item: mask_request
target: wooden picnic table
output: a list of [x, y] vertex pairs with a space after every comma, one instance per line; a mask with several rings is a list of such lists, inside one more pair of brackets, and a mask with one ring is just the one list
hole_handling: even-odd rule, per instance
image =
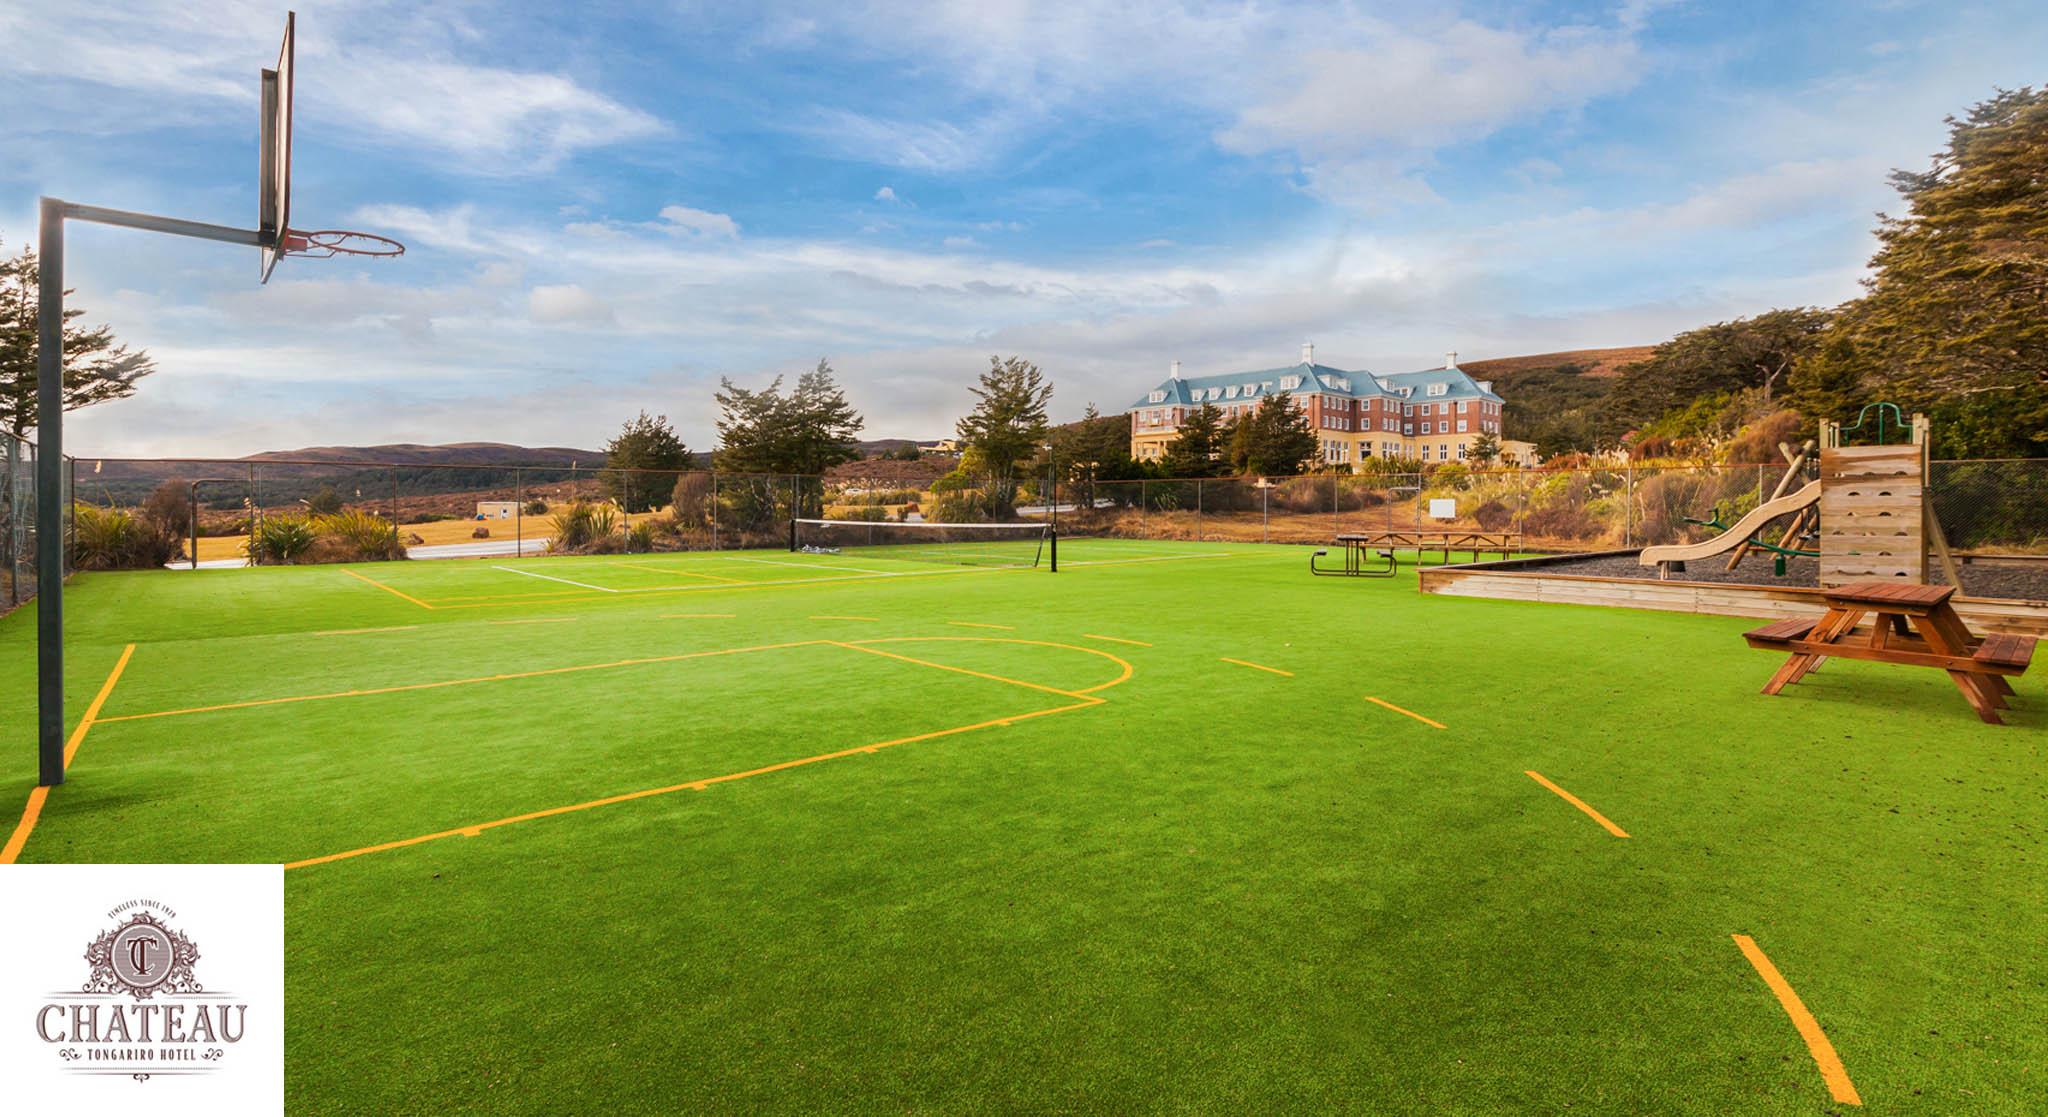
[[1950, 603], [1954, 587], [1878, 581], [1848, 584], [1823, 591], [1828, 610], [1819, 619], [1790, 619], [1752, 630], [1744, 635], [1750, 647], [1791, 653], [1762, 691], [1771, 696], [1817, 669], [1829, 656], [1936, 668], [1945, 671], [1985, 723], [2004, 724], [1997, 712], [2015, 692], [2006, 677], [2025, 673], [2036, 645], [2033, 637], [2004, 634], [1973, 635]]
[[1520, 546], [1520, 534], [1516, 532], [1461, 529], [1389, 529], [1381, 531], [1339, 534], [1336, 541], [1349, 547], [1366, 548], [1415, 549], [1419, 563], [1425, 551], [1442, 551], [1444, 564], [1450, 564], [1453, 551], [1470, 551], [1476, 563], [1481, 553], [1499, 553], [1505, 560]]

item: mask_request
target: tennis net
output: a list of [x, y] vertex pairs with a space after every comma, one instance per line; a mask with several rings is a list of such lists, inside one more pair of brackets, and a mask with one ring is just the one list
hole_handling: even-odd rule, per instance
[[903, 523], [814, 519], [796, 519], [792, 524], [789, 549], [793, 552], [857, 554], [866, 557], [975, 566], [1006, 567], [1034, 567], [1051, 558], [1051, 533], [1046, 523]]

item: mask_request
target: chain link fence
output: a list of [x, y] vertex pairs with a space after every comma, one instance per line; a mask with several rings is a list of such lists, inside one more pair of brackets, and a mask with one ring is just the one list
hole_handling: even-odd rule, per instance
[[[1438, 468], [1427, 473], [1089, 482], [1061, 486], [1060, 528], [1065, 535], [1228, 542], [1322, 543], [1347, 532], [1448, 530], [1518, 533], [1526, 550], [1593, 551], [1699, 541], [1715, 536], [1768, 499], [1799, 489], [1819, 476], [1814, 463], [1788, 479], [1785, 465], [1729, 465], [1690, 467], [1639, 467], [1628, 465], [1567, 470]], [[1960, 533], [1989, 554], [2048, 548], [2048, 460], [2017, 462], [1935, 462], [1932, 479], [1935, 504], [1953, 539]]]
[[[1594, 551], [1696, 541], [1713, 536], [1780, 490], [1792, 491], [1817, 476], [1814, 465], [1788, 480], [1783, 465], [1642, 467], [1624, 464], [1565, 470], [1468, 468], [1455, 463], [1422, 473], [1074, 482], [1053, 487], [1042, 473], [972, 490], [937, 491], [930, 481], [841, 469], [829, 477], [610, 469], [578, 463], [521, 466], [293, 460], [91, 459], [66, 464], [77, 491], [64, 497], [109, 509], [181, 508], [180, 534], [198, 528], [199, 546], [186, 562], [240, 566], [266, 520], [303, 518], [343, 511], [377, 519], [417, 558], [533, 554], [551, 549], [612, 552], [740, 549], [781, 546], [795, 517], [904, 522], [986, 519], [998, 504], [1014, 519], [1056, 520], [1065, 535], [1171, 540], [1321, 544], [1345, 532], [1432, 530], [1514, 531], [1531, 551]], [[2048, 555], [2048, 459], [1933, 462], [1930, 497], [1954, 549], [1972, 555]], [[35, 593], [35, 448], [0, 436], [0, 605], [12, 606]], [[577, 508], [595, 515], [578, 528]], [[562, 536], [584, 532], [566, 548]]]
[[[0, 431], [0, 613], [4, 613], [34, 597], [37, 590], [38, 503], [37, 452], [34, 444]], [[67, 459], [62, 476], [61, 505], [66, 509], [62, 530], [67, 541], [65, 571], [70, 574], [71, 493], [75, 464]]]

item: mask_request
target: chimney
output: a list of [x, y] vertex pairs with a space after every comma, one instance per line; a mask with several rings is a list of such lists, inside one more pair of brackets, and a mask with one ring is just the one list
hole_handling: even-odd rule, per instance
[[1172, 380], [1177, 381], [1180, 379], [1181, 367], [1181, 363], [1177, 358], [1170, 363], [1170, 376]]
[[1450, 351], [1446, 353], [1444, 368], [1448, 370], [1457, 368], [1457, 355], [1456, 351]]
[[1301, 362], [1304, 364], [1313, 364], [1314, 358], [1314, 346], [1312, 342], [1303, 342], [1301, 349]]

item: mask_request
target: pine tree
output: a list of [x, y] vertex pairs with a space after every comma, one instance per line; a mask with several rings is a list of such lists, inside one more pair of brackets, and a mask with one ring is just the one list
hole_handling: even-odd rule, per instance
[[661, 504], [674, 489], [680, 472], [691, 467], [694, 458], [664, 416], [650, 416], [642, 410], [636, 418], [625, 423], [620, 433], [606, 444], [606, 472], [603, 477], [607, 489], [627, 513], [648, 512]]
[[1821, 355], [1795, 377], [1802, 410], [1846, 419], [1854, 412], [1848, 405], [1884, 399], [1931, 413], [1944, 456], [2034, 456], [2048, 451], [2048, 88], [2002, 91], [1949, 122], [1949, 142], [1924, 172], [1895, 172], [1892, 181], [1909, 205], [1906, 217], [1881, 217], [1865, 295], [1845, 305]]
[[1230, 462], [1239, 472], [1264, 476], [1288, 476], [1301, 473], [1320, 450], [1318, 441], [1305, 410], [1296, 405], [1291, 394], [1283, 393], [1262, 398], [1253, 410], [1233, 424], [1229, 441]]
[[1001, 519], [1013, 514], [1018, 465], [1038, 457], [1048, 434], [1046, 411], [1053, 389], [1036, 365], [1020, 357], [990, 357], [990, 367], [969, 390], [978, 399], [974, 410], [957, 422], [956, 431], [965, 451], [963, 465], [970, 461], [981, 475], [988, 512]]
[[1228, 442], [1222, 423], [1222, 413], [1214, 404], [1204, 403], [1185, 415], [1173, 440], [1168, 444], [1161, 460], [1166, 473], [1173, 477], [1207, 477], [1224, 475], [1229, 469], [1224, 457]]
[[[40, 270], [33, 250], [25, 249], [14, 257], [0, 257], [0, 430], [30, 438], [38, 421], [38, 320]], [[147, 352], [116, 343], [108, 325], [85, 329], [69, 324], [86, 312], [70, 304], [67, 290], [64, 337], [64, 406], [66, 411], [133, 395], [138, 380], [156, 370]]]

